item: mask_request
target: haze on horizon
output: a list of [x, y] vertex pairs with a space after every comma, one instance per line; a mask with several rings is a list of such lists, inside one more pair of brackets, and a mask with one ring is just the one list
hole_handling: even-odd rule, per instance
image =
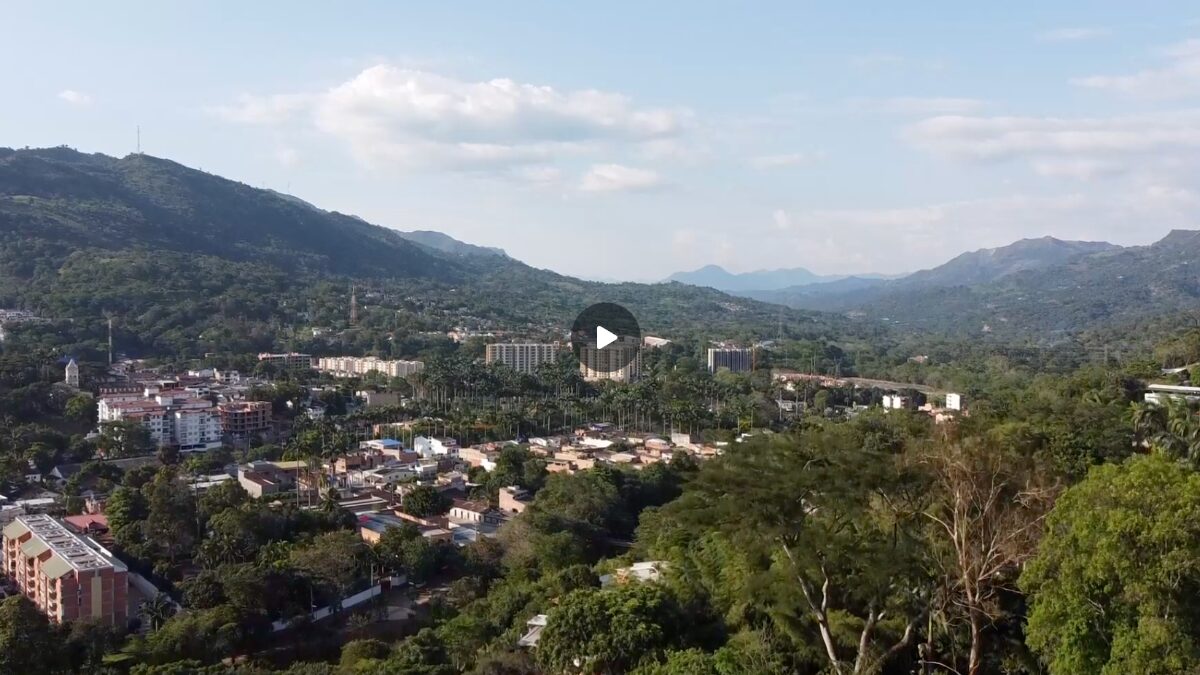
[[0, 76], [8, 106], [0, 107], [0, 147], [66, 145], [120, 156], [134, 150], [139, 124], [144, 151], [401, 230], [432, 229], [478, 245], [497, 246], [531, 264], [582, 277], [653, 280], [714, 263], [734, 272], [803, 266], [819, 274], [900, 273], [935, 266], [964, 251], [1040, 236], [1146, 244], [1174, 229], [1200, 227], [1200, 12], [1182, 3], [1069, 2], [1054, 6], [902, 6], [887, 2], [854, 9], [770, 3], [746, 9], [717, 3], [609, 3], [595, 8], [553, 3], [394, 6], [383, 2], [359, 4], [354, 12], [312, 3], [210, 3], [195, 8], [142, 2], [113, 6], [68, 2], [8, 6], [0, 56], [11, 65]]

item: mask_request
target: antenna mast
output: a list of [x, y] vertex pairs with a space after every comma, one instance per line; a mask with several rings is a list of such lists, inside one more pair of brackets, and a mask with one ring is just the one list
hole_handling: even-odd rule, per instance
[[137, 139], [136, 148], [137, 154], [141, 155], [140, 134], [140, 125], [136, 126], [137, 135]]

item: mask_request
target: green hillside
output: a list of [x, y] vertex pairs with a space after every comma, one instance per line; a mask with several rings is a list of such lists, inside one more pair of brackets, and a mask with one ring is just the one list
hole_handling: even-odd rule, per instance
[[310, 327], [347, 328], [350, 286], [358, 288], [361, 321], [355, 334], [344, 337], [356, 349], [405, 354], [422, 341], [416, 337], [461, 325], [531, 333], [556, 331], [591, 301], [608, 300], [624, 303], [640, 316], [647, 331], [717, 337], [775, 337], [782, 326], [789, 336], [817, 339], [873, 330], [868, 326], [818, 313], [795, 311], [682, 284], [599, 284], [535, 269], [510, 258], [439, 236], [437, 248], [355, 217], [324, 211], [295, 198], [255, 188], [144, 154], [117, 158], [57, 148], [19, 151], [0, 149], [0, 306], [32, 309], [55, 322], [35, 329], [41, 342], [56, 341], [77, 350], [100, 345], [105, 315], [115, 316], [120, 347], [132, 354], [174, 356], [313, 346]]

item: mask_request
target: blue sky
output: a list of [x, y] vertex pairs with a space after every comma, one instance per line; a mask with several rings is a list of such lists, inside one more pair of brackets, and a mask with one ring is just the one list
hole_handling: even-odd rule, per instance
[[897, 273], [933, 266], [963, 251], [1040, 235], [1146, 244], [1176, 227], [1200, 228], [1200, 6], [1179, 2], [860, 3], [853, 9], [808, 3], [691, 3], [399, 3], [211, 2], [188, 8], [179, 3], [9, 3], [0, 48], [0, 146], [60, 145], [121, 156], [133, 150], [139, 124], [144, 151], [399, 229], [436, 229], [472, 243], [501, 247], [529, 263], [579, 276], [647, 280], [714, 262], [734, 271], [800, 266], [822, 273]]

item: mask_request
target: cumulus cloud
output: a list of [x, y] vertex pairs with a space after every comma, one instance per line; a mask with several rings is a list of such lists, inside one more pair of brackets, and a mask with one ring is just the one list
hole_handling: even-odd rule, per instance
[[211, 112], [230, 122], [277, 125], [297, 120], [345, 143], [354, 156], [366, 163], [431, 166], [470, 170], [508, 167], [524, 163], [543, 163], [560, 156], [593, 153], [606, 146], [647, 144], [675, 138], [683, 132], [691, 115], [687, 110], [637, 106], [623, 94], [588, 89], [569, 91], [502, 78], [480, 81], [467, 81], [417, 69], [378, 64], [325, 91], [264, 96], [243, 96], [235, 104], [213, 108]]
[[1143, 70], [1127, 75], [1095, 75], [1071, 79], [1071, 83], [1077, 86], [1143, 98], [1156, 99], [1183, 98], [1200, 94], [1200, 39], [1191, 39], [1160, 51], [1166, 63], [1163, 67]]
[[1090, 40], [1109, 36], [1113, 33], [1110, 28], [1094, 27], [1066, 27], [1045, 31], [1037, 35], [1039, 40], [1045, 42], [1074, 42]]
[[663, 181], [660, 175], [654, 171], [615, 164], [600, 164], [593, 166], [584, 176], [580, 184], [580, 189], [587, 192], [647, 191], [663, 186]]
[[984, 161], [1019, 159], [1027, 160], [1043, 174], [1085, 177], [1102, 173], [1114, 173], [1133, 166], [1145, 166], [1192, 157], [1200, 146], [1200, 110], [1184, 110], [1164, 113], [1092, 118], [944, 116], [928, 118], [908, 128], [904, 136], [917, 147], [956, 159]]
[[85, 93], [70, 89], [64, 89], [57, 94], [58, 98], [73, 106], [81, 107], [90, 105], [92, 101], [91, 97]]

